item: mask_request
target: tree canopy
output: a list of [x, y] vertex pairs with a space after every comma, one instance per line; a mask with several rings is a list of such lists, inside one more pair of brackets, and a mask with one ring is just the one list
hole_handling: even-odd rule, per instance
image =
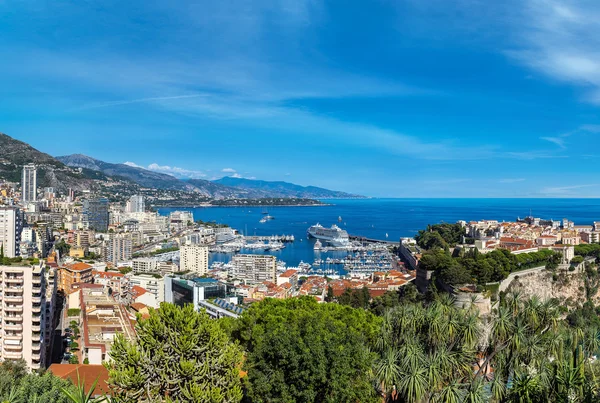
[[117, 336], [110, 353], [112, 360], [107, 365], [110, 375], [109, 384], [113, 391], [113, 401], [118, 402], [204, 402], [208, 403], [239, 402], [242, 397], [242, 389], [240, 377], [240, 368], [242, 361], [242, 353], [239, 345], [231, 341], [219, 322], [210, 318], [204, 311], [196, 312], [192, 305], [181, 307], [163, 302], [158, 310], [151, 310], [149, 319], [142, 319], [138, 316], [136, 340], [132, 342], [127, 341], [121, 336]]
[[250, 402], [378, 402], [377, 396], [372, 386], [372, 366], [376, 357], [367, 347], [374, 342], [380, 329], [380, 319], [365, 310], [334, 304], [320, 304], [310, 297], [282, 300], [267, 299], [253, 306], [234, 323], [233, 334], [247, 350], [247, 356], [243, 366], [249, 373], [245, 379], [246, 397]]

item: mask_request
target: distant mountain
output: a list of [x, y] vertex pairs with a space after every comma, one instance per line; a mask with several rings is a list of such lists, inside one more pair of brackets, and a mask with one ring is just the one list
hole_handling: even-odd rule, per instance
[[21, 182], [22, 166], [33, 162], [37, 167], [37, 176], [38, 186], [43, 187], [54, 187], [64, 192], [69, 188], [77, 190], [90, 189], [94, 187], [94, 180], [105, 180], [106, 178], [102, 173], [89, 170], [90, 169], [72, 169], [56, 159], [49, 155], [41, 152], [26, 143], [15, 139], [5, 134], [0, 133], [0, 178], [12, 182]]
[[106, 175], [113, 178], [124, 178], [137, 184], [143, 187], [164, 190], [176, 190], [197, 193], [204, 196], [218, 199], [231, 198], [252, 198], [269, 197], [266, 192], [255, 191], [231, 187], [200, 179], [196, 179], [184, 181], [167, 174], [159, 173], [141, 168], [123, 164], [108, 163], [82, 154], [74, 154], [72, 155], [57, 157], [58, 160], [71, 167], [83, 168], [101, 172]]
[[338, 191], [334, 191], [322, 188], [311, 186], [303, 186], [281, 181], [272, 181], [254, 180], [242, 178], [225, 177], [214, 181], [214, 183], [242, 189], [261, 192], [268, 195], [268, 197], [289, 197], [315, 199], [338, 198], [363, 198], [365, 197]]
[[134, 182], [143, 187], [166, 190], [171, 190], [194, 191], [194, 187], [170, 175], [150, 171], [145, 169], [124, 164], [118, 164], [105, 162], [82, 154], [72, 154], [74, 155], [61, 156], [57, 157], [58, 160], [71, 167], [79, 167], [101, 172], [110, 177], [124, 178], [130, 181]]

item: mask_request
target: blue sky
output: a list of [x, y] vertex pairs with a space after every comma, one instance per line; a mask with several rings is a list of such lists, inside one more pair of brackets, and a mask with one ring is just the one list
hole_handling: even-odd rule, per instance
[[600, 5], [595, 1], [550, 1], [532, 0], [492, 2], [486, 0], [326, 1], [301, 0], [193, 1], [0, 1], [0, 130], [55, 156], [80, 152], [109, 162], [128, 162], [175, 175], [210, 179], [226, 175], [296, 182], [381, 197], [600, 197], [598, 166], [600, 139]]

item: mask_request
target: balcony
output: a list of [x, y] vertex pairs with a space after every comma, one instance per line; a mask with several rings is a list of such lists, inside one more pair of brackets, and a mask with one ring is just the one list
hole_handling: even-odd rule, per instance
[[6, 350], [17, 351], [21, 352], [23, 347], [23, 346], [21, 343], [17, 344], [10, 344], [4, 343], [4, 349]]
[[17, 352], [5, 351], [3, 355], [5, 359], [20, 359], [22, 358], [22, 354], [21, 352]]
[[2, 337], [6, 340], [22, 340], [22, 334], [6, 334]]
[[23, 330], [23, 326], [21, 324], [13, 323], [5, 323], [3, 327], [7, 330], [20, 331], [22, 331]]
[[40, 304], [42, 300], [41, 296], [33, 296], [32, 299], [32, 303], [35, 303]]
[[12, 293], [21, 294], [23, 293], [23, 287], [19, 286], [20, 287], [5, 287], [5, 290], [3, 290], [7, 293], [12, 292]]
[[32, 306], [32, 312], [36, 313], [40, 313], [41, 311], [41, 306]]
[[19, 296], [10, 296], [6, 295], [4, 296], [4, 300], [5, 302], [18, 303], [22, 303], [23, 301], [23, 297]]
[[[32, 354], [32, 360], [36, 361], [40, 361], [41, 359], [41, 354], [37, 353], [38, 354]], [[39, 366], [39, 363], [38, 364]]]
[[39, 351], [41, 348], [42, 344], [40, 343], [32, 343], [32, 350], [35, 351], [39, 352]]
[[6, 312], [22, 312], [23, 310], [23, 306], [21, 305], [6, 305], [5, 304], [4, 309]]
[[22, 322], [23, 320], [23, 319], [22, 315], [9, 315], [4, 317], [5, 321], [10, 322]]
[[41, 332], [41, 327], [38, 325], [32, 325], [31, 329], [33, 333], [34, 332], [37, 333], [37, 332]]
[[40, 369], [41, 365], [40, 366], [40, 362], [32, 362], [31, 367], [33, 369]]
[[4, 281], [8, 284], [22, 284], [24, 280], [24, 278], [22, 277], [6, 277]]
[[37, 285], [41, 284], [41, 277], [35, 276], [32, 279], [32, 283], [35, 284], [39, 284]]

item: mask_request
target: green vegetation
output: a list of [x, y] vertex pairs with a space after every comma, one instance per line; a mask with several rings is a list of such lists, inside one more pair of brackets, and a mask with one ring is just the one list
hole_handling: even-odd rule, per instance
[[54, 244], [54, 248], [58, 251], [61, 257], [68, 256], [71, 246], [64, 241], [64, 239], [62, 239]]
[[348, 305], [354, 308], [362, 308], [367, 309], [370, 305], [370, 294], [368, 288], [364, 287], [360, 289], [346, 289], [341, 296], [337, 298], [337, 302], [342, 305]]
[[231, 341], [218, 322], [209, 318], [208, 314], [194, 311], [193, 306], [189, 305], [183, 308], [163, 303], [159, 310], [151, 310], [149, 319], [139, 319], [136, 325], [136, 341], [127, 342], [122, 336], [117, 336], [110, 353], [112, 361], [106, 364], [110, 375], [109, 383], [113, 391], [115, 401], [123, 403], [146, 402], [239, 402], [243, 396], [239, 368], [242, 362], [242, 353], [240, 347]]
[[81, 310], [77, 308], [71, 308], [67, 310], [67, 316], [72, 317], [76, 317], [80, 315]]
[[118, 270], [120, 273], [124, 275], [129, 273], [132, 272], [133, 269], [130, 267], [120, 267]]
[[242, 199], [219, 199], [211, 200], [209, 204], [216, 206], [286, 206], [305, 205], [309, 206], [314, 205], [323, 205], [323, 203], [317, 200], [302, 198], [284, 198], [276, 197], [274, 198]]
[[595, 257], [597, 260], [600, 256], [600, 244], [579, 244], [581, 245], [576, 245], [574, 248], [575, 254], [578, 255], [586, 257], [590, 256], [591, 257]]
[[12, 361], [8, 360], [0, 364], [0, 402], [43, 402], [64, 403], [71, 402], [63, 390], [71, 392], [75, 391], [75, 387], [70, 382], [56, 377], [49, 372], [45, 372], [42, 374], [28, 373], [25, 362], [23, 361]]
[[387, 401], [410, 402], [432, 401], [451, 402], [591, 402], [599, 400], [598, 363], [588, 359], [599, 352], [600, 344], [596, 327], [583, 332], [572, 330], [559, 320], [559, 312], [554, 301], [542, 302], [535, 298], [523, 300], [515, 293], [502, 300], [494, 315], [490, 332], [485, 337], [485, 343], [481, 343], [482, 320], [475, 311], [456, 309], [449, 297], [439, 298], [429, 305], [417, 304], [402, 305], [386, 315], [380, 340], [376, 344], [379, 358], [375, 372], [377, 384]]
[[420, 230], [415, 237], [415, 239], [420, 247], [427, 250], [435, 248], [447, 249], [460, 243], [462, 238], [465, 234], [464, 228], [459, 224], [454, 224], [443, 223], [439, 224], [429, 225], [426, 230]]
[[430, 271], [435, 271], [437, 278], [447, 284], [454, 285], [469, 284], [473, 283], [482, 285], [491, 282], [495, 282], [503, 280], [512, 272], [540, 266], [556, 266], [560, 261], [562, 254], [546, 249], [536, 252], [515, 255], [506, 250], [496, 250], [483, 255], [475, 249], [467, 252], [462, 256], [452, 257], [449, 252], [438, 248], [435, 248], [424, 253], [419, 264], [421, 268]]
[[244, 385], [248, 402], [380, 402], [372, 386], [371, 370], [376, 356], [369, 351], [369, 346], [374, 344], [380, 327], [380, 319], [366, 311], [336, 304], [318, 304], [314, 298], [305, 297], [283, 300], [267, 299], [253, 306], [238, 320], [232, 324], [232, 334], [247, 351], [243, 368], [249, 372]]

